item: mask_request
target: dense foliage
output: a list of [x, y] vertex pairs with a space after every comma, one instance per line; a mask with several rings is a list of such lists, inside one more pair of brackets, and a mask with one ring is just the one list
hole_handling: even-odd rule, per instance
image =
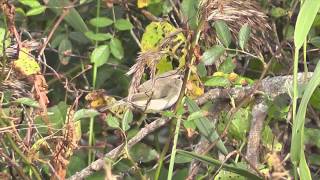
[[319, 63], [320, 41], [320, 1], [312, 0], [251, 1], [199, 0], [83, 0], [76, 1], [59, 0], [0, 0], [1, 11], [0, 32], [0, 179], [7, 179], [81, 179], [294, 179], [319, 179], [320, 153], [320, 67]]

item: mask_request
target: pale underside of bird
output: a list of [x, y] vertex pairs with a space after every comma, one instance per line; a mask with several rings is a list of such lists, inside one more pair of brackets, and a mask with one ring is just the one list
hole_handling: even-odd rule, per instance
[[[159, 111], [170, 108], [172, 106], [176, 103], [179, 97], [183, 82], [182, 77], [176, 70], [174, 70], [162, 74], [158, 76], [153, 80], [149, 80], [141, 84], [138, 88], [137, 93], [133, 94], [131, 100], [129, 101], [125, 98], [119, 101], [111, 106], [118, 106], [126, 104], [137, 109], [148, 112]], [[100, 111], [104, 111], [111, 107], [105, 107], [100, 109]]]

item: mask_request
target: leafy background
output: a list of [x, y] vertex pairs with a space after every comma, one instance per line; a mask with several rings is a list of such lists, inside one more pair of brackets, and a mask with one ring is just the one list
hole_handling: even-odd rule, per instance
[[[118, 1], [82, 0], [71, 3], [66, 0], [39, 1], [35, 0], [20, 0], [11, 2], [2, 1], [15, 6], [15, 26], [21, 35], [22, 40], [44, 42], [49, 38], [49, 44], [45, 48], [45, 58], [37, 58], [41, 45], [32, 49], [18, 49], [20, 53], [17, 58], [5, 58], [6, 50], [18, 43], [13, 37], [9, 38], [9, 24], [4, 10], [1, 16], [1, 75], [2, 84], [0, 88], [2, 96], [1, 123], [0, 135], [5, 138], [1, 139], [2, 157], [0, 161], [1, 176], [7, 177], [18, 174], [25, 179], [32, 178], [54, 178], [54, 172], [58, 172], [61, 178], [70, 177], [121, 144], [125, 143], [156, 118], [172, 118], [177, 120], [149, 135], [134, 146], [126, 148], [118, 158], [111, 160], [105, 159], [104, 170], [93, 173], [88, 179], [116, 178], [129, 179], [184, 179], [188, 176], [191, 159], [197, 159], [205, 164], [198, 172], [196, 178], [234, 179], [249, 178], [260, 179], [263, 172], [270, 178], [276, 178], [278, 171], [285, 177], [292, 177], [304, 179], [319, 179], [319, 125], [320, 95], [318, 71], [316, 67], [319, 58], [320, 38], [319, 30], [320, 26], [319, 2], [309, 0], [301, 1], [293, 0], [271, 1], [261, 0], [262, 11], [266, 13], [277, 41], [272, 43], [280, 48], [280, 53], [275, 55], [263, 50], [260, 55], [249, 51], [248, 44], [253, 35], [249, 25], [244, 23], [236, 34], [237, 39], [232, 36], [232, 28], [223, 20], [216, 21], [207, 28], [215, 32], [213, 44], [195, 40], [200, 55], [190, 67], [185, 66], [190, 56], [196, 56], [196, 49], [191, 53], [184, 47], [190, 43], [190, 34], [197, 35], [202, 13], [198, 8], [201, 1], [185, 0], [181, 1], [161, 0]], [[190, 68], [196, 75], [191, 76], [187, 85], [189, 98], [184, 100], [188, 108], [179, 107], [175, 109], [153, 114], [142, 114], [119, 108], [121, 112], [101, 113], [94, 109], [98, 105], [110, 103], [105, 96], [118, 98], [127, 96], [131, 79], [126, 74], [141, 54], [157, 50], [158, 46], [165, 37], [179, 30], [172, 43], [162, 49], [167, 54], [161, 58], [157, 65], [158, 73], [182, 67]], [[296, 80], [297, 72], [315, 71], [310, 83], [302, 86], [293, 83], [293, 88], [288, 86], [289, 95], [265, 98], [268, 110], [261, 133], [260, 160], [256, 171], [251, 170], [243, 155], [247, 146], [254, 101], [245, 102], [242, 106], [231, 97], [221, 110], [215, 112], [221, 102], [208, 102], [200, 109], [193, 100], [198, 98], [210, 89], [252, 86], [262, 76], [274, 77], [292, 74]], [[48, 86], [47, 96], [50, 101], [46, 106], [50, 124], [35, 110], [43, 107], [38, 99], [28, 93], [20, 95], [22, 87], [14, 89], [4, 83], [8, 74], [5, 70], [13, 66], [26, 76], [42, 74]], [[194, 152], [194, 146], [203, 139], [213, 142], [223, 133], [227, 134], [205, 155]], [[102, 100], [99, 93], [91, 99], [86, 95], [94, 90], [104, 89]], [[221, 153], [229, 152], [230, 158], [225, 163], [220, 157]], [[16, 80], [23, 81], [17, 74], [10, 77], [9, 82], [16, 84]], [[28, 129], [33, 124], [32, 136], [27, 139]], [[35, 56], [23, 56], [23, 51], [29, 51]], [[64, 157], [58, 157], [61, 152], [57, 148], [63, 149]], [[66, 136], [67, 130], [72, 131], [72, 137]], [[229, 110], [233, 108], [237, 110], [230, 116]], [[15, 124], [19, 128], [5, 130]], [[9, 164], [9, 159], [17, 164], [13, 166]], [[11, 92], [20, 92], [17, 98]], [[71, 113], [72, 119], [71, 126], [68, 120]], [[179, 134], [179, 138], [173, 132], [175, 128]], [[55, 154], [60, 163], [54, 162]], [[18, 108], [17, 112], [12, 112], [12, 108]], [[12, 122], [13, 117], [20, 121]], [[52, 128], [55, 133], [48, 133]], [[235, 150], [240, 153], [232, 155]], [[146, 72], [144, 79], [149, 78]], [[54, 163], [63, 167], [53, 166]], [[55, 141], [55, 137], [61, 142]]]

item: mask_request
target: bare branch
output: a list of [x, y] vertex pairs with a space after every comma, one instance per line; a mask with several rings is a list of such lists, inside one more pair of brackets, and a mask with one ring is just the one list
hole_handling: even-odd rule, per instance
[[263, 123], [267, 115], [268, 107], [264, 101], [261, 101], [263, 102], [257, 103], [253, 106], [252, 113], [251, 125], [248, 138], [246, 157], [253, 167], [257, 167], [257, 165], [259, 162], [259, 147], [260, 145], [261, 133], [263, 129]]
[[[263, 93], [268, 96], [272, 98], [273, 98], [281, 94], [289, 93], [288, 92], [289, 90], [292, 86], [293, 75], [288, 75], [286, 76], [278, 76], [270, 78], [266, 78], [261, 81], [258, 88], [257, 87], [257, 92]], [[239, 100], [249, 95], [254, 87], [255, 86], [247, 86], [243, 87], [236, 87], [227, 89], [227, 88], [221, 89], [223, 88], [218, 88], [212, 89], [207, 92], [202, 96], [195, 101], [200, 105], [204, 104], [205, 102], [219, 98], [228, 99], [230, 98], [230, 96], [237, 100]], [[298, 85], [302, 85], [306, 82], [308, 82], [313, 74], [312, 72], [309, 72], [306, 76], [302, 73], [298, 73]]]

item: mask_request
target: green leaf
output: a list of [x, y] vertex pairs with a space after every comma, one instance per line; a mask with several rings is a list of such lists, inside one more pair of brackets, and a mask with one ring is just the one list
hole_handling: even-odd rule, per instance
[[276, 97], [275, 97], [271, 103], [270, 103], [268, 111], [268, 117], [269, 117], [276, 120], [285, 120], [287, 116], [289, 111], [290, 111], [290, 102], [291, 100], [289, 96], [287, 95], [280, 95]]
[[79, 153], [76, 153], [70, 157], [70, 162], [67, 167], [67, 175], [69, 178], [72, 174], [73, 175], [78, 172], [82, 169], [86, 167], [87, 166], [87, 162], [85, 161], [86, 157], [86, 154], [83, 152]]
[[66, 121], [68, 110], [68, 106], [65, 102], [61, 101], [55, 106], [48, 108], [48, 112], [50, 123], [52, 123], [53, 127], [54, 128], [58, 129], [62, 128]]
[[169, 118], [175, 117], [175, 113], [170, 110], [168, 110], [166, 111], [160, 112], [162, 116]]
[[[203, 134], [205, 137], [213, 141], [217, 139], [219, 137], [217, 133], [216, 135], [217, 136], [211, 139], [210, 139], [210, 135], [211, 127], [213, 130], [213, 126], [212, 125], [207, 118], [203, 117], [199, 117], [196, 121], [195, 119], [194, 121], [197, 127], [201, 134]], [[201, 110], [194, 101], [188, 98], [186, 98], [186, 103], [188, 107], [189, 112], [192, 113], [199, 112]]]
[[230, 81], [227, 79], [229, 78], [217, 76], [214, 76], [212, 77], [204, 83], [205, 86], [216, 87], [230, 87], [231, 85]]
[[320, 129], [312, 128], [305, 128], [304, 135], [304, 140], [306, 145], [310, 145], [315, 146], [318, 148], [320, 148]]
[[60, 47], [59, 46], [62, 41], [63, 40], [67, 38], [68, 38], [66, 34], [60, 33], [62, 34], [58, 34], [55, 36], [54, 37], [51, 43], [51, 47], [54, 48]]
[[[228, 123], [229, 125], [228, 132], [227, 134], [230, 139], [235, 139], [239, 141], [245, 141], [247, 133], [248, 133], [250, 127], [251, 115], [251, 111], [250, 111], [246, 108], [241, 108], [232, 116], [234, 117], [230, 120], [226, 113], [223, 114], [218, 123], [218, 132], [223, 132], [227, 125]], [[228, 122], [231, 121], [231, 123]]]
[[120, 40], [116, 38], [112, 38], [109, 45], [110, 45], [110, 48], [112, 55], [118, 59], [122, 59], [124, 55], [124, 52], [122, 44]]
[[230, 172], [231, 171], [220, 170], [218, 174], [215, 176], [214, 180], [247, 180], [247, 178], [236, 173]]
[[[49, 121], [52, 126], [52, 128], [56, 129], [60, 129], [63, 128], [64, 123], [65, 125], [68, 109], [68, 105], [64, 102], [59, 102], [58, 104], [52, 107], [48, 108], [48, 113]], [[39, 134], [47, 134], [48, 132], [48, 126], [46, 121], [42, 116], [38, 116], [35, 120], [34, 124], [38, 125], [37, 126], [37, 130], [41, 133]]]
[[223, 46], [219, 45], [216, 45], [212, 47], [211, 48], [206, 50], [203, 54], [201, 59], [204, 63], [206, 65], [211, 65], [222, 56], [225, 51], [225, 48]]
[[273, 7], [271, 10], [271, 16], [277, 18], [284, 16], [288, 15], [287, 14], [287, 10], [284, 9], [279, 7]]
[[313, 153], [315, 154], [310, 154], [309, 159], [308, 157], [310, 164], [311, 165], [320, 166], [320, 155], [317, 153]]
[[120, 126], [118, 119], [110, 114], [108, 114], [105, 120], [109, 127], [114, 128], [120, 128], [120, 127], [119, 124]]
[[81, 109], [77, 111], [76, 111], [73, 118], [74, 120], [74, 121], [84, 118], [92, 118], [100, 114], [99, 113], [99, 112], [94, 109]]
[[196, 119], [198, 119], [204, 117], [205, 117], [204, 114], [205, 113], [201, 110], [194, 112], [189, 115], [187, 119], [187, 121], [192, 121]]
[[17, 6], [15, 10], [16, 15], [19, 15], [26, 16], [26, 15], [25, 11], [21, 8], [17, 8]]
[[[64, 20], [72, 27], [76, 30], [80, 32], [84, 33], [88, 31], [88, 27], [87, 26], [84, 22], [82, 18], [75, 8], [70, 8], [67, 10], [69, 10], [68, 14], [64, 17]], [[49, 0], [48, 5], [47, 3], [48, 8], [53, 11], [56, 15], [60, 16], [62, 12], [63, 8], [63, 7], [73, 5], [68, 1], [70, 0]], [[61, 7], [62, 8], [57, 8], [57, 7]]]
[[15, 102], [21, 104], [33, 107], [39, 107], [39, 103], [36, 101], [30, 98], [22, 97], [24, 98], [19, 98], [15, 100]]
[[314, 46], [318, 48], [320, 48], [320, 36], [314, 36], [316, 37], [312, 37], [309, 41], [309, 43], [310, 43]]
[[43, 147], [49, 146], [48, 142], [47, 142], [46, 138], [41, 138], [37, 140], [36, 141], [35, 143], [34, 141], [30, 149], [28, 149], [28, 152], [31, 154], [38, 152], [39, 152], [40, 148]]
[[88, 1], [88, 2], [93, 1], [91, 0], [89, 1], [90, 0], [80, 0], [79, 3], [81, 5], [87, 2]]
[[174, 162], [177, 163], [190, 163], [193, 159], [194, 158], [183, 156], [185, 155], [177, 154]]
[[[147, 9], [150, 13], [156, 17], [159, 17], [163, 15], [165, 16], [165, 13], [171, 8], [172, 10], [172, 7], [168, 6], [166, 2], [166, 1], [161, 0], [162, 2], [155, 4], [150, 4], [147, 8]], [[168, 14], [167, 12], [166, 16]], [[145, 1], [145, 0], [141, 0], [144, 1]], [[147, 0], [148, 1], [150, 0]]]
[[320, 15], [318, 14], [317, 14], [314, 20], [313, 25], [314, 27], [319, 28], [320, 24]]
[[99, 18], [94, 18], [89, 21], [90, 24], [96, 27], [100, 27], [98, 28], [104, 27], [111, 26], [109, 25], [113, 24], [113, 20], [109, 19], [111, 18], [103, 17], [97, 17]]
[[271, 149], [275, 152], [281, 152], [282, 148], [282, 144], [278, 142], [277, 137], [275, 137], [274, 133], [273, 133], [271, 128], [267, 125], [266, 125], [263, 130], [261, 135], [261, 139], [262, 145], [266, 147], [267, 149]]
[[171, 70], [173, 70], [172, 62], [166, 58], [165, 57], [163, 58], [158, 62], [157, 67], [158, 70], [157, 73], [160, 74], [167, 72]]
[[115, 23], [115, 28], [119, 30], [120, 31], [130, 30], [134, 27], [133, 26], [129, 20], [123, 19], [117, 19]]
[[198, 76], [202, 78], [203, 77], [207, 76], [207, 71], [204, 63], [202, 62], [200, 62], [197, 66], [197, 74], [200, 75]]
[[91, 58], [91, 63], [93, 63], [98, 67], [102, 66], [103, 65], [108, 61], [110, 54], [109, 46], [107, 45], [101, 45], [94, 49], [91, 55], [90, 60]]
[[306, 180], [312, 180], [311, 173], [309, 169], [308, 164], [306, 161], [305, 157], [304, 150], [301, 150], [301, 155], [300, 155], [301, 157], [299, 165], [299, 169], [301, 174], [300, 173], [300, 178]]
[[[0, 57], [3, 56], [3, 43], [5, 46], [5, 48], [10, 46], [10, 38], [7, 37], [9, 37], [9, 33], [7, 31], [7, 35], [6, 32], [6, 30], [4, 28], [0, 28], [0, 43], [1, 41], [0, 46]], [[6, 35], [6, 37], [4, 36]]]
[[207, 156], [200, 155], [195, 153], [182, 150], [177, 150], [177, 153], [187, 157], [189, 158], [196, 159], [211, 166], [218, 167], [220, 167], [225, 170], [247, 177], [247, 179], [254, 180], [262, 180], [262, 178], [258, 176], [251, 172], [250, 171], [248, 168], [244, 168], [236, 164], [234, 165], [230, 165], [220, 161]]
[[60, 43], [58, 50], [59, 54], [59, 58], [60, 62], [64, 65], [67, 65], [68, 64], [71, 57], [67, 54], [70, 54], [72, 51], [72, 45], [69, 39], [63, 39]]
[[41, 4], [36, 0], [19, 0], [20, 3], [30, 7], [33, 8], [41, 6]]
[[310, 100], [311, 105], [318, 111], [320, 110], [320, 88], [317, 88], [313, 94]]
[[[204, 117], [200, 117], [199, 119], [194, 120], [195, 123], [197, 127], [201, 134], [205, 137], [211, 142], [217, 141], [216, 140], [220, 137], [215, 129], [215, 126], [210, 122], [208, 118]], [[195, 102], [189, 98], [185, 98], [187, 99], [185, 101], [188, 107], [189, 112], [191, 113], [196, 112], [201, 110]], [[228, 154], [228, 152], [222, 141], [219, 139], [217, 142], [217, 146], [220, 151], [224, 154]]]
[[239, 45], [242, 50], [244, 49], [250, 37], [251, 29], [251, 28], [248, 23], [247, 23], [243, 25], [240, 30], [238, 36]]
[[133, 146], [130, 150], [130, 154], [135, 162], [140, 162], [144, 163], [152, 161], [158, 159], [159, 155], [156, 151], [149, 146], [145, 144], [141, 143], [137, 143], [137, 144]]
[[78, 32], [69, 32], [68, 35], [69, 35], [69, 39], [73, 41], [75, 41], [80, 44], [83, 45], [89, 44], [90, 42], [90, 40], [86, 37], [84, 33]]
[[294, 31], [295, 31], [293, 26], [289, 24], [290, 25], [286, 25], [283, 29], [283, 33], [282, 31], [284, 38], [285, 36], [285, 39], [289, 40], [293, 40], [294, 35]]
[[95, 33], [91, 31], [87, 31], [86, 33], [85, 31], [85, 36], [94, 41], [103, 41], [111, 39], [113, 36], [109, 33]]
[[[308, 103], [313, 93], [320, 83], [320, 63], [319, 61], [312, 77], [306, 86], [305, 92], [304, 93], [297, 113], [295, 123], [294, 121], [292, 132], [291, 149], [290, 151], [291, 155], [291, 159], [294, 164], [299, 164], [302, 160], [303, 162], [304, 154], [304, 147], [302, 146], [304, 143], [304, 129], [306, 112], [308, 105]], [[303, 167], [303, 169], [309, 172], [303, 172], [304, 174], [308, 174], [310, 173], [308, 168], [307, 167]]]
[[298, 15], [295, 27], [294, 38], [294, 43], [296, 48], [301, 48], [305, 40], [310, 29], [317, 14], [320, 7], [320, 1], [316, 0], [305, 0], [302, 6]]
[[199, 22], [199, 18], [198, 14], [199, 10], [199, 0], [183, 0], [181, 4], [181, 9], [184, 21], [188, 23], [191, 29], [194, 30], [197, 28]]
[[187, 167], [183, 167], [185, 168], [180, 168], [176, 170], [175, 171], [175, 172], [172, 178], [174, 180], [179, 180], [186, 179], [188, 177], [189, 173], [189, 168]]
[[226, 48], [227, 47], [230, 45], [231, 41], [231, 33], [228, 26], [224, 21], [219, 20], [215, 22], [214, 25], [217, 35], [219, 39], [223, 44]]
[[122, 130], [125, 131], [129, 130], [130, 128], [130, 124], [133, 120], [133, 115], [130, 109], [128, 109], [124, 114], [122, 121]]
[[226, 60], [224, 60], [222, 64], [219, 67], [218, 71], [221, 72], [225, 73], [229, 73], [233, 72], [236, 67], [236, 63], [234, 62], [232, 57], [228, 56]]
[[46, 10], [46, 7], [44, 6], [37, 6], [39, 7], [35, 7], [31, 9], [28, 11], [27, 10], [26, 16], [31, 16], [38, 15], [42, 13]]
[[183, 124], [185, 128], [190, 128], [194, 130], [196, 129], [196, 125], [194, 121], [192, 121], [186, 120], [188, 121], [183, 121]]

